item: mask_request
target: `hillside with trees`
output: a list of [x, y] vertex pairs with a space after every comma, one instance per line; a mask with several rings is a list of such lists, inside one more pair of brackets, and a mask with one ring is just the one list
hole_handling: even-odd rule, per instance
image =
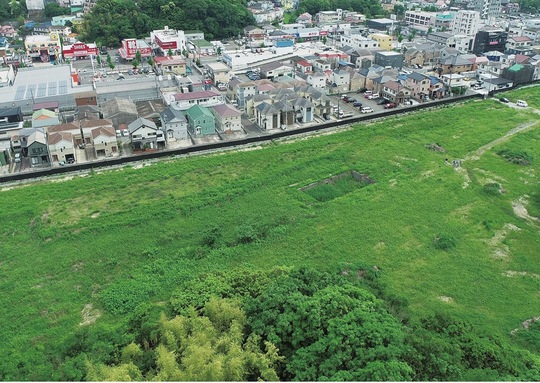
[[204, 32], [207, 39], [215, 39], [235, 37], [243, 33], [243, 28], [254, 23], [253, 17], [247, 9], [247, 2], [243, 0], [195, 0], [191, 1], [175, 0], [142, 0], [135, 2], [128, 0], [98, 0], [96, 5], [89, 14], [85, 16], [83, 35], [84, 41], [95, 41], [100, 45], [118, 47], [122, 39], [134, 37], [141, 38], [149, 36], [150, 31], [168, 26], [173, 29], [192, 30], [199, 30]]

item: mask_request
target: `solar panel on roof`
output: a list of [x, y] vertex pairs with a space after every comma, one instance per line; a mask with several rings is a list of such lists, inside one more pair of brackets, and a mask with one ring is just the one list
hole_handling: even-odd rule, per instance
[[60, 80], [58, 84], [59, 86], [58, 93], [61, 94], [67, 94], [67, 81], [65, 80]]
[[26, 94], [25, 98], [28, 99], [32, 98], [36, 95], [35, 88], [36, 90], [36, 85], [34, 84], [28, 84], [26, 88]]
[[47, 88], [47, 84], [45, 83], [39, 83], [38, 86], [36, 97], [44, 97], [46, 96]]
[[49, 82], [48, 87], [48, 96], [53, 96], [57, 94], [57, 83], [55, 82]]
[[25, 85], [21, 85], [17, 87], [15, 96], [15, 100], [20, 100], [24, 99], [24, 96], [26, 91], [26, 87]]

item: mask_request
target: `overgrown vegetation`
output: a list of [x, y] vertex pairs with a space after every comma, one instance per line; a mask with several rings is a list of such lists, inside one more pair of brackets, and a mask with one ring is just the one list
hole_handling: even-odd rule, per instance
[[519, 151], [507, 149], [502, 149], [496, 153], [508, 161], [520, 165], [530, 165], [533, 159], [531, 155], [524, 151]]
[[[155, 379], [158, 375], [191, 378], [184, 352], [169, 356], [182, 331], [170, 338], [163, 329], [178, 322], [195, 326], [213, 320], [205, 308], [209, 301], [229, 307], [244, 325], [213, 325], [212, 334], [227, 340], [220, 350], [210, 334], [188, 333], [204, 339], [203, 351], [219, 360], [232, 357], [230, 345], [238, 339], [235, 358], [245, 371], [250, 361], [264, 362], [254, 375], [234, 376], [249, 379], [274, 371], [280, 379], [311, 378], [394, 380], [539, 380], [534, 332], [525, 333], [521, 323], [538, 315], [539, 266], [537, 260], [539, 236], [535, 221], [521, 218], [512, 211], [514, 200], [528, 201], [529, 214], [534, 214], [540, 168], [537, 161], [524, 168], [504, 161], [495, 153], [502, 148], [525, 151], [533, 157], [540, 155], [539, 130], [535, 127], [512, 136], [478, 156], [477, 150], [515, 128], [538, 118], [529, 109], [517, 111], [497, 102], [485, 100], [360, 126], [343, 132], [253, 150], [172, 160], [141, 168], [131, 167], [53, 182], [39, 182], [1, 192], [0, 319], [3, 341], [0, 345], [0, 377], [4, 380], [70, 380], [126, 378]], [[352, 190], [324, 204], [298, 189], [350, 170], [358, 169], [378, 182]], [[506, 190], [495, 199], [482, 189], [489, 180], [501, 180]], [[454, 246], [444, 252], [434, 247], [433, 239], [447, 234]], [[459, 170], [445, 164], [445, 158], [466, 158]], [[439, 144], [446, 153], [424, 149], [426, 141]], [[271, 359], [265, 341], [276, 347], [278, 357]], [[227, 372], [216, 367], [208, 376], [227, 377]], [[281, 310], [275, 321], [263, 315]]]
[[247, 9], [247, 2], [243, 0], [193, 0], [188, 2], [163, 0], [142, 0], [135, 2], [127, 0], [98, 0], [95, 6], [89, 14], [85, 16], [83, 34], [85, 41], [95, 41], [100, 45], [119, 47], [122, 39], [135, 37], [140, 38], [147, 36], [152, 30], [161, 29], [166, 25], [173, 29], [204, 31], [206, 40], [235, 37], [243, 33], [243, 27], [254, 24], [254, 18]]

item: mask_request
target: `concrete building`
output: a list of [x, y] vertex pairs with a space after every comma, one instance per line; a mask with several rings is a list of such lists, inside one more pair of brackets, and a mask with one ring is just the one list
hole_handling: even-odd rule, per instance
[[496, 17], [500, 15], [501, 9], [501, 0], [474, 0], [474, 4], [475, 10], [479, 12], [481, 19], [487, 19]]
[[27, 36], [25, 40], [25, 47], [27, 56], [33, 61], [48, 62], [57, 60], [61, 51], [60, 40], [58, 34], [53, 33], [46, 35], [35, 35]]
[[436, 12], [432, 12], [416, 11], [412, 10], [405, 12], [405, 23], [410, 26], [418, 26], [435, 27], [436, 16]]
[[474, 36], [478, 31], [480, 24], [480, 13], [476, 11], [468, 10], [459, 10], [455, 15], [451, 30], [453, 34], [465, 35], [470, 36]]
[[166, 56], [170, 50], [174, 53], [179, 54], [186, 49], [186, 37], [183, 30], [178, 30], [170, 29], [167, 25], [161, 30], [155, 30], [150, 33], [150, 37], [152, 49], [161, 55]]
[[504, 52], [506, 48], [506, 44], [508, 35], [509, 34], [502, 29], [498, 28], [484, 28], [486, 29], [477, 32], [474, 43], [473, 49], [473, 53], [480, 55], [486, 52], [495, 51]]
[[382, 51], [375, 53], [375, 64], [379, 65], [382, 67], [390, 67], [398, 69], [401, 69], [403, 66], [404, 57], [402, 53], [391, 51]]
[[350, 34], [340, 36], [340, 46], [349, 46], [358, 49], [365, 49], [378, 48], [379, 44], [377, 40], [364, 36], [360, 34]]
[[230, 76], [230, 68], [223, 63], [219, 62], [209, 62], [204, 64], [207, 69], [207, 73], [213, 81], [214, 84], [222, 83], [225, 84], [229, 82]]
[[378, 44], [381, 49], [389, 50], [393, 49], [393, 40], [392, 36], [386, 34], [380, 33], [374, 33], [369, 36], [373, 40], [377, 41]]

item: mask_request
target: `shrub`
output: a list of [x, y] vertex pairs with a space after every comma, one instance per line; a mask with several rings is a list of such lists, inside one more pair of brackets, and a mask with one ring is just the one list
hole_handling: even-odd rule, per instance
[[488, 183], [483, 186], [483, 190], [486, 194], [493, 195], [497, 195], [501, 194], [502, 190], [501, 189], [501, 185], [498, 183], [494, 183], [496, 182], [492, 183]]
[[434, 238], [434, 245], [437, 249], [442, 250], [448, 250], [453, 248], [456, 246], [457, 242], [455, 238], [449, 235], [445, 234], [440, 234]]
[[528, 153], [524, 151], [519, 151], [507, 149], [502, 149], [496, 153], [508, 161], [520, 165], [529, 165], [533, 162], [533, 157]]

